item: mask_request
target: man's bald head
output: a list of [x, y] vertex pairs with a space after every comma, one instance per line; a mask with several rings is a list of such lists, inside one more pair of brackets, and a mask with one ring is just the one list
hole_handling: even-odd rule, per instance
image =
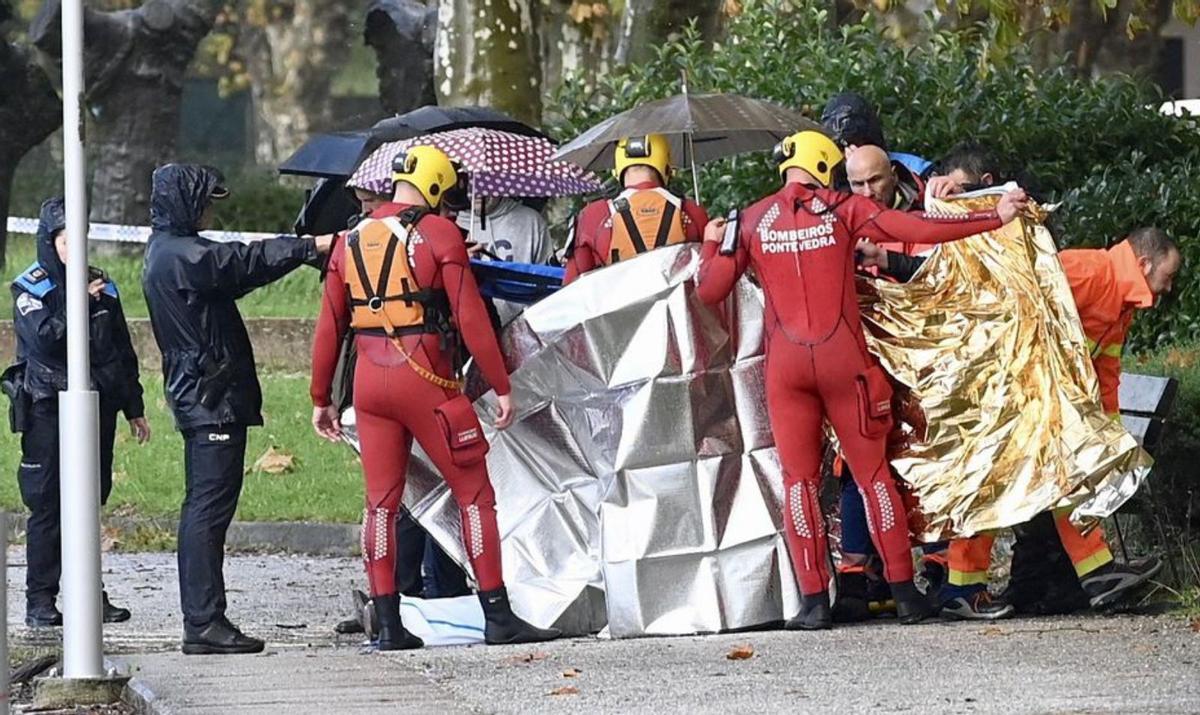
[[858, 147], [848, 154], [846, 161], [847, 178], [853, 193], [871, 198], [889, 208], [893, 206], [895, 200], [898, 181], [887, 153], [879, 147], [871, 145]]

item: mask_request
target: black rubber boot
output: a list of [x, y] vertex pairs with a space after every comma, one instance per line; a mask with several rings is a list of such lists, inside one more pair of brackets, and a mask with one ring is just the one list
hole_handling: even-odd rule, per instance
[[478, 594], [485, 617], [485, 642], [490, 645], [516, 644], [549, 641], [561, 637], [561, 631], [553, 628], [544, 629], [535, 627], [514, 614], [511, 608], [506, 589], [502, 587], [491, 591], [482, 591]]
[[834, 622], [841, 623], [863, 622], [872, 618], [867, 595], [868, 580], [865, 574], [852, 572], [837, 574], [837, 595], [832, 608], [832, 617]]
[[102, 619], [104, 623], [116, 623], [128, 621], [131, 617], [131, 612], [127, 609], [115, 606], [109, 601], [107, 592], [102, 592]]
[[822, 630], [831, 628], [833, 622], [827, 590], [816, 594], [802, 596], [800, 612], [785, 623], [786, 630]]
[[897, 618], [901, 624], [906, 625], [916, 624], [934, 615], [935, 608], [928, 598], [917, 589], [912, 581], [890, 584], [896, 605]]
[[407, 631], [403, 626], [399, 611], [399, 598], [397, 594], [374, 596], [373, 602], [376, 618], [379, 628], [379, 634], [376, 647], [381, 651], [409, 650], [422, 648], [425, 644], [421, 639]]

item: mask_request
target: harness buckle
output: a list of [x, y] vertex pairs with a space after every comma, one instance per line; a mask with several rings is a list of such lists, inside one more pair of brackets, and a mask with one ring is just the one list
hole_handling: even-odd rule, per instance
[[380, 312], [383, 307], [383, 299], [378, 296], [373, 296], [368, 299], [367, 304], [368, 309], [373, 312]]

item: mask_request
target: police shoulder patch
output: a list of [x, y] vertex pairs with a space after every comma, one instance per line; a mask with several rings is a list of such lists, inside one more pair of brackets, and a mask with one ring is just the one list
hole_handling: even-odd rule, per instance
[[18, 297], [15, 304], [17, 310], [22, 317], [32, 312], [43, 308], [43, 304], [41, 300], [26, 292], [22, 292]]
[[42, 298], [52, 290], [55, 286], [48, 273], [36, 262], [14, 280], [14, 285], [29, 293], [35, 298]]

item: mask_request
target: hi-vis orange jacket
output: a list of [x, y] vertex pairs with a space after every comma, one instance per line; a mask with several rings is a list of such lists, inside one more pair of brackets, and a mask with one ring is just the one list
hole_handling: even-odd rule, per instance
[[1118, 390], [1120, 381], [1122, 348], [1136, 309], [1151, 308], [1154, 304], [1154, 297], [1129, 242], [1123, 241], [1109, 249], [1079, 249], [1062, 251], [1059, 255], [1073, 294], [1099, 381], [1103, 408], [1111, 415], [1119, 411]]

